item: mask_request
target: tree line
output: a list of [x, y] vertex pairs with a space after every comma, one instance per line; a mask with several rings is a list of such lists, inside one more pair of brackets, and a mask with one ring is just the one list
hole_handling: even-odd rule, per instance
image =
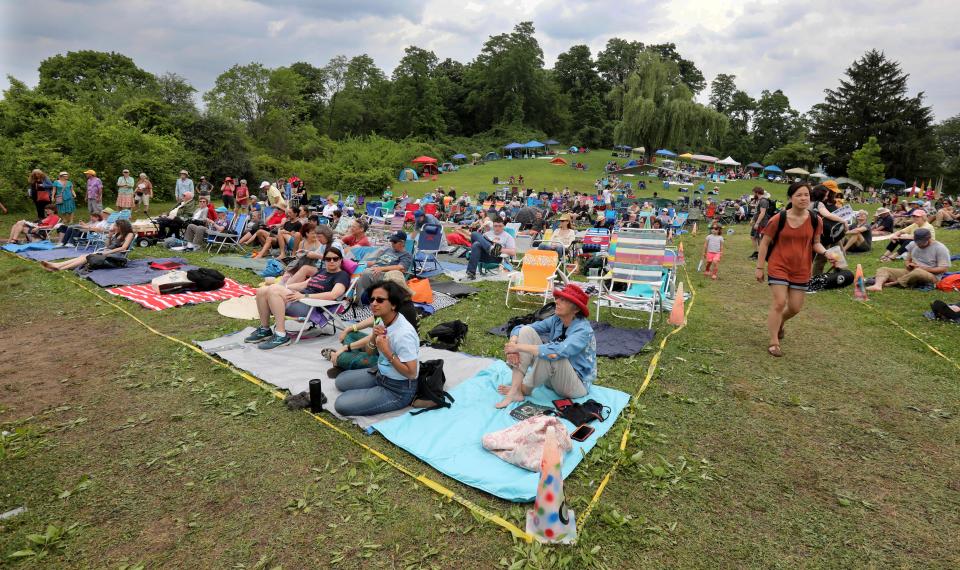
[[649, 44], [612, 37], [594, 57], [587, 45], [573, 45], [548, 69], [532, 23], [523, 21], [509, 32], [490, 36], [473, 61], [462, 63], [410, 45], [389, 77], [368, 55], [337, 56], [321, 67], [304, 61], [272, 69], [258, 63], [238, 64], [220, 74], [197, 108], [196, 89], [177, 73], [150, 74], [124, 54], [82, 51], [57, 55], [42, 61], [35, 90], [13, 77], [0, 103], [0, 196], [8, 200], [22, 193], [25, 173], [36, 166], [50, 170], [97, 168], [109, 179], [125, 168], [150, 174], [161, 196], [169, 195], [177, 172], [184, 167], [217, 180], [229, 175], [258, 179], [297, 173], [312, 189], [379, 192], [407, 160], [420, 153], [443, 157], [459, 152], [494, 150], [508, 141], [548, 137], [585, 147], [642, 146], [650, 153], [661, 147], [811, 169], [822, 164], [831, 175], [845, 175], [853, 154], [875, 137], [885, 174], [909, 181], [944, 174], [955, 190], [960, 169], [960, 116], [936, 125], [921, 93], [911, 97], [906, 92], [907, 75], [881, 52], [871, 50], [851, 65], [837, 87], [826, 90], [824, 101], [805, 114], [795, 110], [782, 90], [763, 90], [756, 98], [737, 87], [735, 75], [719, 74], [710, 84], [708, 105], [695, 100], [708, 86], [702, 72], [671, 43]]

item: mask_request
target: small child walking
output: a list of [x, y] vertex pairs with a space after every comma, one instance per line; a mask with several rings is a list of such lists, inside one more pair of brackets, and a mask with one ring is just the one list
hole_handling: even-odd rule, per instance
[[719, 262], [723, 253], [723, 249], [724, 239], [722, 235], [723, 228], [718, 224], [714, 224], [711, 228], [711, 232], [705, 239], [703, 255], [706, 261], [704, 269], [704, 275], [709, 276], [714, 280], [718, 280], [718, 274]]

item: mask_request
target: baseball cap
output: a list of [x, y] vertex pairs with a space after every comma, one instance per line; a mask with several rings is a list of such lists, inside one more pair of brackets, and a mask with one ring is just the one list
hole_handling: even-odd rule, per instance
[[931, 239], [931, 233], [929, 229], [923, 228], [919, 228], [913, 234], [914, 238], [914, 242], [920, 245], [926, 245]]
[[270, 185], [270, 183], [266, 181], [262, 181], [260, 185], [260, 189], [271, 186]]
[[924, 210], [920, 209], [916, 209], [911, 212], [911, 216], [919, 216], [926, 217], [926, 213]]
[[407, 238], [407, 234], [402, 231], [398, 231], [389, 237], [389, 242], [406, 242]]

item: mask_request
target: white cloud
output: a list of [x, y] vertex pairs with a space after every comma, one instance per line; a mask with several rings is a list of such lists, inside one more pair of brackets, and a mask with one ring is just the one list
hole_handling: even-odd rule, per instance
[[6, 87], [6, 73], [35, 85], [39, 63], [49, 56], [70, 50], [91, 49], [122, 52], [153, 73], [173, 71], [185, 76], [201, 91], [209, 89], [217, 75], [234, 64], [257, 61], [272, 67], [304, 60], [322, 66], [334, 55], [368, 53], [388, 75], [411, 43], [434, 51], [441, 59], [450, 57], [465, 63], [475, 58], [488, 36], [510, 31], [518, 21], [533, 20], [548, 65], [573, 44], [584, 43], [596, 54], [612, 36], [650, 43], [675, 42], [681, 55], [695, 62], [709, 81], [718, 73], [735, 73], [738, 85], [756, 97], [762, 89], [783, 89], [795, 107], [804, 111], [823, 99], [823, 89], [836, 87], [845, 68], [870, 48], [882, 49], [910, 75], [909, 92], [924, 91], [939, 120], [960, 113], [960, 80], [955, 63], [960, 55], [960, 2], [921, 0], [906, 4], [892, 0], [755, 0], [747, 3], [731, 0], [586, 0], [576, 3], [541, 0], [497, 0], [461, 3], [442, 0], [203, 0], [32, 0], [23, 2], [0, 0], [0, 86]]

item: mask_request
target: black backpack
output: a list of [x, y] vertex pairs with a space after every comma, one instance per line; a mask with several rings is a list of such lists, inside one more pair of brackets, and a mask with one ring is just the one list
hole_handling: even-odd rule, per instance
[[455, 400], [449, 393], [444, 390], [445, 382], [445, 375], [443, 369], [443, 361], [438, 359], [421, 362], [418, 377], [417, 391], [412, 405], [420, 409], [411, 412], [411, 415], [417, 415], [424, 412], [441, 408], [449, 408]]
[[187, 278], [194, 284], [193, 289], [199, 291], [210, 291], [218, 289], [224, 286], [225, 282], [225, 278], [223, 274], [214, 269], [203, 267], [187, 271]]
[[432, 340], [429, 344], [433, 347], [446, 350], [457, 351], [464, 340], [468, 332], [468, 325], [459, 319], [454, 321], [442, 323], [432, 328], [428, 333]]
[[[769, 260], [771, 254], [777, 243], [780, 233], [783, 229], [786, 223], [787, 215], [787, 209], [781, 211], [778, 218], [777, 229], [772, 237], [766, 253], [766, 260]], [[820, 215], [812, 210], [810, 213], [810, 219], [814, 235], [815, 236], [820, 223]], [[815, 243], [812, 239], [811, 244]]]

